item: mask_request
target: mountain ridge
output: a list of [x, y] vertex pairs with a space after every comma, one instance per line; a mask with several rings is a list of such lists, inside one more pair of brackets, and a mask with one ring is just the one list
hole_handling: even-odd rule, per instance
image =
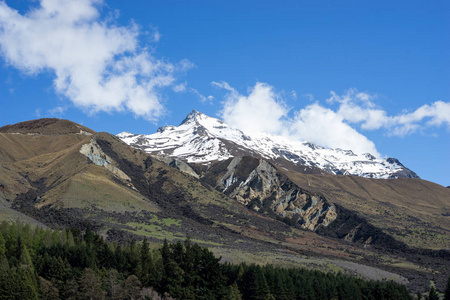
[[179, 158], [189, 163], [200, 163], [207, 164], [217, 161], [222, 161], [232, 157], [250, 155], [268, 159], [283, 167], [306, 173], [327, 173], [337, 175], [353, 175], [372, 178], [420, 178], [417, 174], [407, 168], [395, 158], [377, 158], [368, 153], [356, 154], [349, 150], [325, 148], [306, 141], [294, 141], [282, 136], [275, 136], [267, 133], [253, 134], [247, 134], [240, 130], [231, 127], [221, 120], [210, 117], [193, 109], [178, 126], [170, 125], [158, 128], [156, 133], [148, 135], [123, 132], [116, 135], [128, 144], [134, 147], [150, 153]]

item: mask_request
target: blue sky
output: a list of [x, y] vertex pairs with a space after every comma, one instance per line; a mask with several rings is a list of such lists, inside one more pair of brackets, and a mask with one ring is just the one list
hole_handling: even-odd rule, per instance
[[171, 124], [176, 125], [193, 109], [218, 117], [244, 130], [257, 130], [304, 139], [329, 147], [349, 148], [361, 152], [376, 152], [382, 156], [397, 158], [422, 178], [447, 186], [450, 182], [450, 6], [448, 1], [212, 1], [192, 1], [46, 0], [38, 1], [0, 1], [0, 126], [41, 117], [58, 117], [72, 120], [98, 131], [152, 133], [160, 126]]

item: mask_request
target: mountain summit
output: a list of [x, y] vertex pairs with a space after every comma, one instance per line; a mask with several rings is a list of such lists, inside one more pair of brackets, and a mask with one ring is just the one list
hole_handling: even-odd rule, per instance
[[178, 126], [168, 126], [160, 127], [156, 133], [150, 135], [134, 134], [124, 132], [117, 135], [126, 143], [149, 153], [175, 157], [191, 163], [198, 163], [207, 164], [217, 161], [222, 161], [232, 157], [243, 156], [245, 155], [259, 157], [270, 160], [283, 167], [306, 173], [329, 173], [339, 175], [354, 175], [372, 178], [419, 178], [416, 174], [404, 166], [396, 159], [392, 158], [384, 159], [375, 157], [369, 153], [356, 154], [349, 150], [325, 148], [305, 141], [296, 141], [284, 137], [263, 133], [250, 135], [230, 126], [221, 120], [206, 115], [193, 109]]
[[209, 117], [206, 115], [194, 109], [195, 110], [192, 110], [180, 124], [181, 125], [190, 123], [194, 122], [200, 125], [202, 119], [208, 119], [206, 118], [215, 119], [210, 117]]

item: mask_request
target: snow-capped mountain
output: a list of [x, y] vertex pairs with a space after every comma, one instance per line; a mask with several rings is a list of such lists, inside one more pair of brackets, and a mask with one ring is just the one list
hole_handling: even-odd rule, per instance
[[294, 141], [287, 138], [268, 134], [248, 135], [237, 129], [232, 128], [222, 121], [194, 110], [183, 120], [179, 126], [167, 126], [159, 128], [157, 132], [151, 135], [135, 134], [124, 132], [116, 135], [126, 143], [145, 152], [179, 158], [190, 163], [207, 163], [224, 160], [236, 156], [250, 155], [265, 158], [287, 168], [295, 166], [296, 171], [313, 172], [319, 169], [332, 174], [353, 175], [375, 178], [419, 178], [416, 174], [402, 165], [397, 159], [392, 158], [384, 159], [375, 157], [369, 153], [361, 154], [355, 154], [351, 150], [333, 149], [326, 148], [302, 141]]

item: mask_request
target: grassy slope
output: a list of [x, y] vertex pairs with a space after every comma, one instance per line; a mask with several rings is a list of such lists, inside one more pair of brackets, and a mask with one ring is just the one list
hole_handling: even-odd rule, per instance
[[131, 189], [114, 181], [112, 174], [104, 168], [90, 164], [83, 169], [83, 171], [73, 176], [68, 180], [47, 192], [43, 197], [43, 201], [37, 205], [38, 208], [47, 205], [55, 205], [67, 208], [80, 208], [93, 207], [107, 211], [114, 211], [118, 212], [131, 211], [138, 211], [145, 210], [155, 212], [159, 210], [157, 206], [141, 195], [138, 192]]

